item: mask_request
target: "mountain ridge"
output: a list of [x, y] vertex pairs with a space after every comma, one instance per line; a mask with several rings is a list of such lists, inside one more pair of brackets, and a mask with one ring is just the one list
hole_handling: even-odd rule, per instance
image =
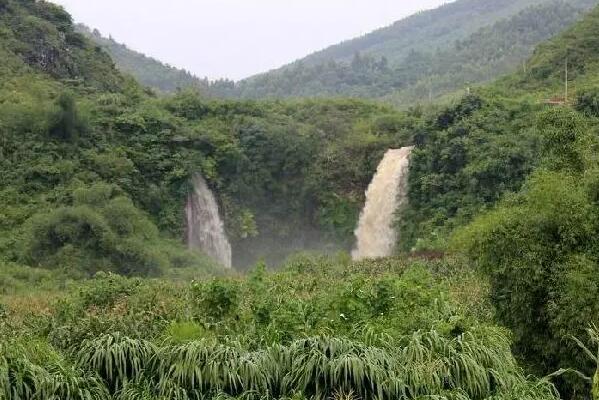
[[530, 0], [522, 1], [459, 0], [431, 10], [423, 11], [355, 39], [351, 39], [319, 51], [279, 68], [253, 76], [237, 82], [225, 79], [214, 81], [199, 78], [187, 71], [176, 68], [131, 49], [84, 26], [77, 29], [109, 53], [120, 70], [133, 76], [143, 84], [164, 93], [173, 93], [181, 89], [192, 89], [212, 98], [248, 98], [354, 97], [382, 100], [404, 108], [416, 103], [437, 102], [460, 95], [467, 87], [487, 82], [523, 67], [537, 45], [569, 27], [593, 6], [597, 4], [597, 0]]
[[[252, 77], [237, 83], [237, 96], [249, 98], [280, 97], [343, 96], [374, 98], [385, 98], [399, 105], [428, 101], [450, 93], [465, 86], [465, 79], [459, 75], [464, 67], [471, 70], [470, 75], [485, 73], [468, 83], [475, 84], [491, 80], [504, 73], [512, 72], [528, 58], [536, 45], [567, 28], [598, 2], [591, 0], [562, 1], [550, 0], [537, 0], [526, 2], [517, 2], [510, 0], [491, 2], [490, 9], [497, 13], [488, 12], [480, 18], [485, 21], [494, 21], [490, 25], [479, 21], [469, 28], [472, 32], [468, 35], [455, 30], [457, 24], [467, 18], [477, 20], [472, 16], [473, 10], [489, 6], [489, 0], [461, 0], [430, 11], [423, 12], [358, 39], [334, 46], [278, 69]], [[386, 42], [392, 42], [391, 49], [397, 49], [393, 34], [414, 27], [414, 21], [427, 20], [429, 24], [427, 36], [436, 31], [440, 16], [452, 9], [454, 19], [444, 25], [450, 31], [432, 40], [438, 44], [444, 41], [445, 47], [439, 47], [430, 41], [414, 39], [414, 33], [410, 38], [418, 44], [406, 46], [398, 52], [363, 51], [365, 47], [358, 44], [372, 42], [379, 47]], [[443, 71], [433, 71], [447, 65], [446, 58], [451, 60], [447, 68], [457, 70], [458, 77], [430, 76], [447, 74]], [[499, 60], [483, 58], [494, 48], [502, 49]], [[511, 30], [528, 29], [527, 35], [513, 35]], [[467, 46], [478, 46], [480, 52], [468, 54]], [[522, 20], [524, 16], [530, 20], [528, 27]], [[339, 55], [341, 49], [353, 49]], [[385, 41], [377, 42], [377, 38], [386, 37]], [[473, 28], [479, 25], [484, 25], [478, 29]], [[462, 59], [455, 57], [461, 53]]]

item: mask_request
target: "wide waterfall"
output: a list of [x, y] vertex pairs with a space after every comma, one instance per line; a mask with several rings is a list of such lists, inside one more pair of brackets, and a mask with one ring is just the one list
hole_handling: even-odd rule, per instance
[[201, 175], [198, 174], [193, 177], [193, 190], [188, 197], [186, 207], [186, 228], [187, 244], [190, 249], [199, 249], [219, 263], [228, 268], [232, 267], [232, 253], [231, 246], [224, 230], [224, 224], [219, 214], [218, 206], [214, 195], [210, 190], [205, 180]]
[[413, 147], [403, 147], [405, 148], [388, 150], [378, 167], [377, 171], [366, 193], [366, 204], [361, 214], [358, 227], [355, 232], [357, 243], [352, 253], [352, 259], [357, 260], [369, 258], [378, 258], [392, 255], [397, 238], [393, 225], [394, 215], [396, 211], [406, 199], [409, 158]]

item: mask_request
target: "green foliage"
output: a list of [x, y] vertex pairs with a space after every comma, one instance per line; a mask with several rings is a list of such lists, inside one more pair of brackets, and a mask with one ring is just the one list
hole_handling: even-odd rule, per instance
[[112, 186], [99, 184], [87, 189], [77, 189], [73, 194], [74, 200], [72, 206], [55, 210], [47, 214], [38, 215], [29, 222], [24, 247], [24, 261], [36, 266], [51, 268], [61, 267], [90, 274], [100, 271], [110, 271], [128, 275], [156, 275], [167, 266], [168, 260], [149, 245], [159, 242], [158, 231], [148, 218], [136, 208], [129, 199], [114, 194]]
[[41, 72], [46, 73], [55, 78], [79, 81], [84, 81], [91, 86], [105, 90], [116, 90], [124, 84], [123, 78], [116, 70], [105, 53], [96, 51], [94, 46], [84, 40], [75, 32], [70, 15], [59, 6], [45, 1], [36, 2], [8, 0], [0, 20], [0, 26], [3, 32], [3, 46], [15, 54], [22, 64], [17, 67], [21, 72], [26, 71], [25, 65]]
[[596, 88], [589, 88], [591, 89], [586, 89], [578, 93], [578, 96], [576, 105], [576, 109], [580, 112], [590, 117], [599, 117], [599, 90]]
[[45, 270], [33, 268], [11, 263], [0, 263], [0, 296], [5, 295], [11, 295], [28, 291], [31, 287], [35, 287], [39, 290], [49, 290], [53, 289], [63, 281], [62, 277], [55, 273]]
[[142, 283], [138, 280], [125, 278], [115, 275], [99, 272], [90, 282], [83, 286], [80, 292], [79, 297], [81, 301], [81, 305], [85, 308], [93, 307], [113, 307], [117, 301], [127, 296], [133, 295]]
[[[426, 264], [401, 260], [384, 260], [352, 264], [343, 258], [332, 259], [301, 256], [294, 258], [282, 272], [269, 273], [260, 265], [247, 278], [200, 281], [185, 285], [176, 283], [135, 279], [100, 273], [88, 282], [74, 284], [44, 313], [36, 306], [14, 313], [16, 297], [9, 298], [6, 317], [0, 323], [0, 333], [13, 332], [0, 338], [0, 346], [10, 346], [12, 353], [0, 352], [0, 390], [21, 391], [23, 381], [32, 393], [20, 392], [19, 398], [32, 398], [57, 363], [68, 368], [71, 393], [95, 393], [103, 399], [136, 397], [165, 398], [213, 397], [219, 395], [247, 398], [285, 398], [300, 394], [305, 397], [329, 398], [335, 393], [355, 393], [363, 398], [416, 398], [454, 393], [464, 399], [503, 398], [555, 399], [552, 387], [548, 382], [526, 378], [512, 357], [507, 332], [476, 323], [469, 308], [460, 306], [463, 314], [456, 314], [458, 306], [448, 288], [447, 271], [456, 269], [454, 264], [443, 262]], [[31, 343], [32, 337], [43, 346], [22, 348], [14, 345], [9, 337]], [[470, 284], [479, 285], [479, 280], [472, 279]], [[18, 380], [12, 376], [24, 376], [26, 380]], [[5, 370], [10, 378], [3, 381]], [[20, 315], [31, 315], [22, 321]]]
[[172, 323], [182, 318], [185, 307], [186, 296], [177, 285], [154, 281], [127, 278], [110, 274], [98, 273], [93, 279], [81, 284], [72, 286], [68, 291], [68, 295], [53, 302], [52, 307], [55, 311], [50, 315], [42, 315], [36, 328], [32, 328], [36, 334], [44, 333], [50, 342], [61, 349], [79, 349], [83, 340], [110, 333], [118, 332], [133, 338], [160, 338]]
[[563, 81], [564, 77], [564, 68], [567, 59], [569, 66], [569, 71], [570, 79], [574, 79], [588, 72], [592, 64], [597, 48], [596, 38], [597, 30], [596, 22], [599, 17], [599, 12], [595, 9], [588, 14], [578, 23], [554, 39], [540, 46], [531, 61], [532, 78], [546, 82], [559, 81]]
[[49, 132], [50, 136], [63, 140], [73, 140], [77, 138], [77, 133], [82, 130], [81, 123], [78, 117], [75, 102], [71, 94], [66, 93], [62, 93], [57, 102], [59, 111], [56, 114], [49, 128]]
[[165, 334], [169, 341], [181, 344], [202, 339], [205, 335], [205, 330], [202, 325], [189, 321], [184, 322], [171, 322], [167, 328]]
[[529, 179], [520, 193], [505, 199], [497, 209], [479, 218], [455, 237], [455, 243], [480, 264], [483, 270], [491, 279], [491, 297], [497, 309], [497, 317], [514, 332], [516, 350], [530, 363], [544, 373], [549, 373], [563, 365], [578, 365], [586, 372], [590, 365], [581, 362], [580, 351], [573, 345], [564, 344], [564, 339], [570, 335], [579, 335], [584, 326], [595, 322], [599, 311], [597, 269], [597, 248], [595, 241], [599, 228], [596, 204], [596, 164], [591, 157], [595, 142], [584, 121], [572, 111], [556, 109], [544, 113], [539, 121], [543, 142], [544, 164], [553, 170], [539, 170]]
[[[484, 330], [469, 332], [455, 338], [444, 338], [435, 332], [419, 333], [402, 338], [400, 347], [372, 346], [346, 340], [322, 337], [299, 340], [287, 346], [275, 346], [251, 352], [237, 345], [224, 346], [203, 341], [192, 342], [183, 345], [157, 347], [147, 341], [130, 339], [119, 335], [107, 335], [84, 343], [77, 355], [77, 365], [88, 371], [88, 377], [74, 382], [74, 393], [86, 394], [81, 398], [108, 398], [106, 391], [96, 387], [98, 375], [111, 393], [123, 395], [142, 388], [152, 398], [173, 398], [224, 395], [275, 398], [291, 396], [295, 393], [301, 393], [306, 397], [327, 398], [336, 393], [355, 393], [362, 398], [396, 398], [411, 399], [440, 396], [464, 399], [496, 398], [501, 399], [556, 399], [551, 385], [545, 381], [531, 381], [524, 377], [510, 354], [509, 343], [501, 331]], [[42, 366], [30, 365], [35, 390], [44, 374], [48, 373]], [[18, 389], [10, 380], [3, 388], [8, 391]], [[18, 398], [32, 398], [29, 392], [18, 393]], [[9, 374], [15, 367], [11, 359], [7, 364]]]
[[481, 211], [494, 204], [506, 193], [518, 189], [537, 162], [537, 138], [532, 128], [531, 117], [537, 111], [528, 104], [514, 104], [489, 97], [472, 95], [445, 109], [419, 129], [415, 135], [416, 146], [411, 157], [408, 193], [409, 202], [397, 224], [400, 232], [400, 247], [403, 251], [441, 249], [446, 245], [443, 240], [453, 229], [468, 222]]
[[192, 295], [199, 311], [200, 312], [216, 320], [220, 320], [230, 315], [239, 306], [239, 289], [234, 281], [215, 280], [203, 285], [195, 281], [192, 286]]
[[30, 343], [26, 344], [18, 342], [4, 341], [0, 346], [0, 397], [8, 399], [51, 399], [56, 398], [78, 400], [102, 400], [108, 398], [108, 393], [102, 381], [96, 375], [87, 373], [69, 363], [67, 359], [59, 354], [49, 346], [42, 343]]
[[587, 152], [592, 145], [592, 143], [588, 134], [589, 127], [581, 115], [573, 111], [566, 109], [558, 108], [541, 114], [536, 128], [540, 131], [542, 138], [541, 143], [547, 167], [556, 170], [572, 170], [579, 173], [585, 169], [586, 163]]

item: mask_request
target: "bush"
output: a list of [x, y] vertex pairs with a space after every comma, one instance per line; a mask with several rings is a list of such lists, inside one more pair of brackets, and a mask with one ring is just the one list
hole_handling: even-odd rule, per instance
[[191, 288], [191, 292], [199, 311], [203, 314], [217, 321], [229, 316], [237, 309], [240, 300], [239, 285], [233, 280], [215, 279], [207, 283], [194, 282]]
[[135, 293], [141, 285], [141, 281], [137, 279], [130, 279], [116, 275], [100, 272], [95, 275], [93, 279], [86, 283], [80, 290], [79, 297], [84, 308], [95, 307], [105, 308], [114, 306], [119, 299], [129, 296]]
[[83, 129], [82, 121], [79, 118], [74, 98], [70, 93], [62, 93], [57, 100], [57, 107], [58, 109], [50, 125], [49, 133], [51, 137], [66, 141], [71, 141], [77, 139], [78, 135]]
[[545, 112], [539, 116], [537, 123], [537, 127], [542, 139], [542, 154], [544, 158], [544, 167], [554, 170], [571, 170], [575, 172], [581, 172], [587, 167], [588, 153], [592, 145], [591, 138], [589, 134], [589, 127], [583, 117], [578, 113], [572, 110], [565, 108], [556, 108]]
[[[477, 220], [454, 236], [454, 247], [463, 250], [478, 263], [491, 280], [491, 295], [499, 320], [513, 331], [516, 351], [542, 373], [550, 373], [565, 365], [577, 365], [582, 359], [580, 350], [566, 339], [570, 335], [581, 335], [588, 323], [599, 322], [599, 268], [595, 260], [599, 250], [595, 244], [599, 229], [599, 216], [593, 203], [577, 177], [561, 172], [539, 172], [532, 177], [521, 194], [505, 201], [500, 207]], [[581, 365], [582, 370], [590, 365]]]
[[158, 231], [151, 221], [125, 197], [115, 196], [110, 186], [100, 184], [84, 189], [78, 189], [73, 193], [74, 205], [70, 207], [64, 207], [32, 218], [26, 227], [27, 236], [24, 244], [23, 261], [31, 265], [55, 269], [60, 268], [93, 275], [96, 271], [106, 271], [129, 275], [151, 276], [160, 274], [168, 265], [168, 260], [158, 252], [156, 245], [159, 241]]
[[576, 102], [575, 108], [580, 112], [581, 112], [588, 116], [595, 117], [599, 117], [599, 88], [592, 88], [590, 89], [586, 89], [579, 92]]

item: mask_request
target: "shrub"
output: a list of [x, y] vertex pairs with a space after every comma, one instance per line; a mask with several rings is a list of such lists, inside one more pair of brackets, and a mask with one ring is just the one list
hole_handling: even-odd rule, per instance
[[592, 88], [590, 89], [586, 89], [579, 92], [576, 102], [575, 106], [578, 111], [583, 113], [588, 116], [599, 117], [599, 88]]
[[159, 252], [156, 245], [160, 242], [157, 228], [129, 199], [115, 195], [111, 187], [102, 183], [85, 189], [78, 189], [73, 192], [74, 205], [35, 216], [29, 222], [26, 229], [27, 234], [23, 251], [23, 261], [31, 265], [52, 268], [63, 268], [90, 274], [100, 271], [114, 272], [126, 275], [153, 276], [160, 274], [168, 265], [168, 259]]
[[240, 299], [240, 292], [238, 284], [234, 280], [220, 279], [215, 279], [207, 283], [193, 282], [191, 289], [191, 293], [200, 312], [218, 321], [232, 314], [237, 309]]
[[[454, 239], [454, 247], [465, 250], [470, 257], [478, 262], [482, 269], [491, 278], [491, 297], [496, 309], [499, 320], [513, 331], [516, 351], [542, 373], [550, 373], [564, 365], [571, 365], [581, 360], [580, 352], [574, 345], [564, 341], [569, 335], [580, 335], [583, 327], [592, 322], [596, 322], [599, 311], [599, 269], [595, 260], [597, 249], [594, 243], [599, 230], [599, 220], [595, 207], [577, 178], [564, 173], [539, 172], [530, 180], [521, 194], [507, 201], [495, 210], [477, 219], [473, 224], [457, 233]], [[581, 370], [590, 367], [582, 365]]]
[[93, 279], [85, 283], [79, 292], [79, 297], [82, 303], [83, 307], [88, 308], [92, 306], [97, 307], [112, 307], [120, 298], [132, 295], [136, 292], [141, 284], [140, 279], [131, 279], [108, 273], [98, 272]]

